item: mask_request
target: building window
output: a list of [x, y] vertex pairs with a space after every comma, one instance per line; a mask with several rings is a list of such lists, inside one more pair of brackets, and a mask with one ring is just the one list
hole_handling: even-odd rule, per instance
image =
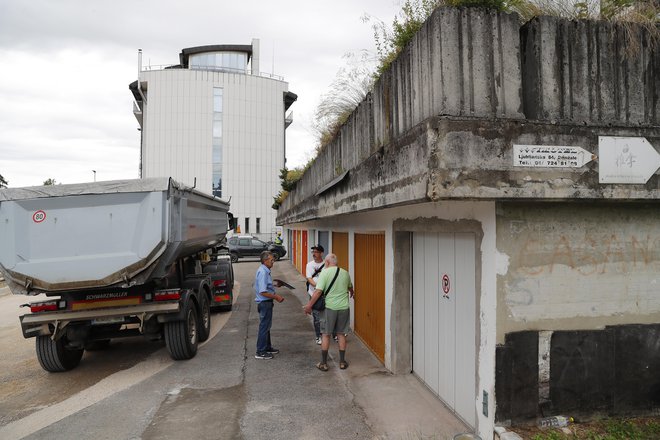
[[261, 232], [260, 223], [260, 219], [258, 216], [256, 219], [256, 232], [257, 234]]
[[213, 91], [213, 115], [212, 138], [212, 194], [217, 197], [222, 197], [222, 174], [223, 152], [223, 126], [222, 122], [223, 112], [223, 88], [215, 87]]
[[250, 219], [251, 218], [247, 217], [245, 219], [245, 233], [250, 233]]
[[248, 61], [247, 53], [242, 52], [209, 52], [207, 53], [191, 55], [189, 58], [189, 69], [212, 70], [216, 70], [240, 73], [245, 73]]

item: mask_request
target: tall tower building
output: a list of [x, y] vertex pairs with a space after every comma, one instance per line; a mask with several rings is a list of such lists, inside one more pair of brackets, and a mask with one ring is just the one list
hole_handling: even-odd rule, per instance
[[238, 219], [241, 231], [268, 239], [275, 230], [276, 211], [271, 208], [273, 197], [280, 191], [279, 170], [285, 166], [285, 130], [292, 121], [291, 114], [285, 114], [298, 96], [288, 91], [288, 84], [281, 77], [261, 72], [259, 68], [259, 40], [253, 39], [251, 45], [214, 45], [186, 48], [179, 53], [179, 64], [164, 66], [143, 66], [139, 52], [139, 78], [129, 86], [135, 100], [133, 110], [141, 128], [141, 177], [171, 176], [176, 180], [227, 200], [231, 198], [231, 210]]

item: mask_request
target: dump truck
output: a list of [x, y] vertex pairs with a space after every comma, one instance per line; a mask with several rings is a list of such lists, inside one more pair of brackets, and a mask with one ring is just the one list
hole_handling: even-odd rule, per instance
[[170, 178], [150, 178], [77, 184], [0, 189], [0, 270], [13, 294], [32, 296], [39, 295], [39, 299], [23, 305], [30, 308], [30, 312], [19, 317], [24, 338], [36, 338], [36, 355], [43, 369], [50, 372], [68, 371], [80, 363], [84, 350], [103, 348], [114, 338], [142, 335], [149, 340], [164, 340], [171, 357], [177, 360], [195, 357], [198, 345], [209, 337], [211, 321], [210, 310], [213, 300], [212, 275], [202, 269], [234, 223], [227, 202], [176, 182]]

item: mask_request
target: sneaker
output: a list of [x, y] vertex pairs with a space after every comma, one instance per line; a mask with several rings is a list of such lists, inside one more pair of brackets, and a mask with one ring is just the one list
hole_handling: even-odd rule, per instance
[[263, 353], [256, 353], [255, 355], [255, 359], [259, 359], [266, 360], [273, 359], [273, 355], [270, 353], [265, 352]]
[[266, 353], [271, 354], [279, 354], [280, 352], [280, 350], [272, 347], [266, 351]]
[[319, 337], [316, 338], [316, 343], [317, 345], [321, 345], [322, 343], [322, 339]]

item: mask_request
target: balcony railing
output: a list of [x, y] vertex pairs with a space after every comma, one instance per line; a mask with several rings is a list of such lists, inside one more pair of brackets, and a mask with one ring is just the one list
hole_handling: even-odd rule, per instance
[[[244, 74], [284, 81], [284, 77], [275, 74], [264, 72], [254, 73], [249, 70], [231, 68], [227, 67], [209, 66], [190, 66], [187, 70], [199, 70], [220, 72], [231, 73]], [[179, 65], [151, 65], [147, 66], [143, 66], [142, 71], [146, 72], [149, 71], [157, 71], [175, 68]]]

